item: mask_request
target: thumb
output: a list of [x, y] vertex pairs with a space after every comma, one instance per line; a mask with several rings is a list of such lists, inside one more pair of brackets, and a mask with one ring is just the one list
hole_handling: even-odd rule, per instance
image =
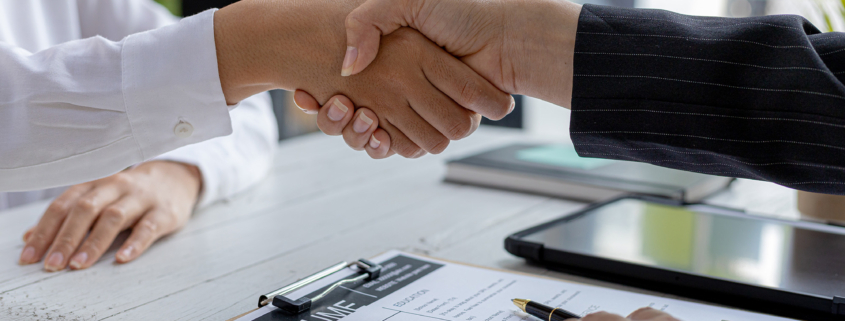
[[391, 33], [401, 27], [410, 25], [406, 17], [411, 15], [410, 8], [417, 8], [420, 0], [368, 0], [349, 14], [346, 19], [345, 23], [347, 35], [347, 48], [342, 67], [342, 76], [348, 76], [356, 74], [364, 70], [377, 56], [381, 37]]

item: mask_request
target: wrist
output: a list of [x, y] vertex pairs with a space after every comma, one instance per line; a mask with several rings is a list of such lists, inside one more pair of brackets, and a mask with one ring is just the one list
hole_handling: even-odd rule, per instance
[[218, 69], [222, 90], [228, 104], [233, 105], [253, 95], [269, 90], [278, 88], [272, 77], [264, 74], [266, 68], [262, 68], [260, 61], [256, 57], [251, 41], [255, 38], [247, 36], [254, 33], [253, 26], [243, 21], [249, 21], [245, 6], [238, 6], [232, 5], [217, 11], [214, 16], [214, 33], [218, 64]]
[[153, 160], [140, 164], [132, 170], [142, 174], [161, 178], [156, 181], [162, 181], [171, 180], [177, 183], [190, 195], [196, 200], [202, 188], [203, 180], [201, 171], [197, 166], [181, 162], [165, 160]]
[[[312, 88], [318, 86], [333, 88], [348, 80], [339, 76], [336, 70], [340, 70], [346, 45], [344, 23], [346, 15], [364, 0], [335, 1], [330, 0], [290, 1], [257, 1], [242, 0], [217, 11], [214, 18], [219, 71], [224, 94], [230, 104], [266, 90], [279, 89], [293, 90], [299, 88]], [[332, 93], [312, 93], [317, 97]]]
[[565, 0], [551, 0], [538, 2], [523, 13], [525, 17], [517, 17], [518, 21], [509, 28], [513, 32], [505, 37], [512, 39], [510, 47], [506, 55], [510, 56], [514, 70], [515, 93], [542, 99], [566, 108], [570, 108], [572, 93], [574, 49], [579, 17], [582, 6]]

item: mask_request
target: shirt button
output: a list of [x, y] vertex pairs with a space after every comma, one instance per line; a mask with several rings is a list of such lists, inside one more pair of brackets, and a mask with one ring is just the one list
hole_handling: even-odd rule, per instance
[[180, 121], [176, 126], [174, 129], [174, 133], [177, 137], [182, 138], [186, 138], [190, 137], [193, 133], [194, 129], [192, 125], [189, 123], [182, 121]]

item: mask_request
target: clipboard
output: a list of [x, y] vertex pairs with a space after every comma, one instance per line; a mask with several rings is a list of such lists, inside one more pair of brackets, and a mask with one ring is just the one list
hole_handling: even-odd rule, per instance
[[[733, 309], [683, 301], [657, 296], [629, 292], [511, 271], [506, 271], [441, 260], [397, 251], [390, 251], [369, 260], [361, 260], [351, 263], [341, 262], [288, 285], [259, 297], [259, 308], [231, 320], [278, 321], [361, 321], [444, 320], [448, 321], [467, 320], [521, 320], [527, 317], [510, 302], [514, 298], [531, 298], [551, 306], [566, 308], [581, 315], [603, 310], [625, 315], [639, 308], [652, 305], [656, 308], [668, 308], [675, 316], [689, 321], [706, 320], [788, 320], [782, 318]], [[377, 278], [368, 273], [374, 269], [379, 270]], [[301, 306], [304, 311], [297, 313]]]

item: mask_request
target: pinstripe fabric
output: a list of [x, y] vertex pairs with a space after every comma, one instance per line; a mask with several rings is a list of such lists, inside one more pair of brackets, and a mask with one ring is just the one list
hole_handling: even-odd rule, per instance
[[575, 48], [571, 136], [581, 156], [639, 161], [688, 171], [769, 181], [800, 190], [832, 194], [845, 194], [845, 75], [845, 33], [822, 33], [803, 18], [796, 16], [772, 16], [737, 19], [687, 16], [660, 10], [630, 9], [585, 5], [580, 18]]

